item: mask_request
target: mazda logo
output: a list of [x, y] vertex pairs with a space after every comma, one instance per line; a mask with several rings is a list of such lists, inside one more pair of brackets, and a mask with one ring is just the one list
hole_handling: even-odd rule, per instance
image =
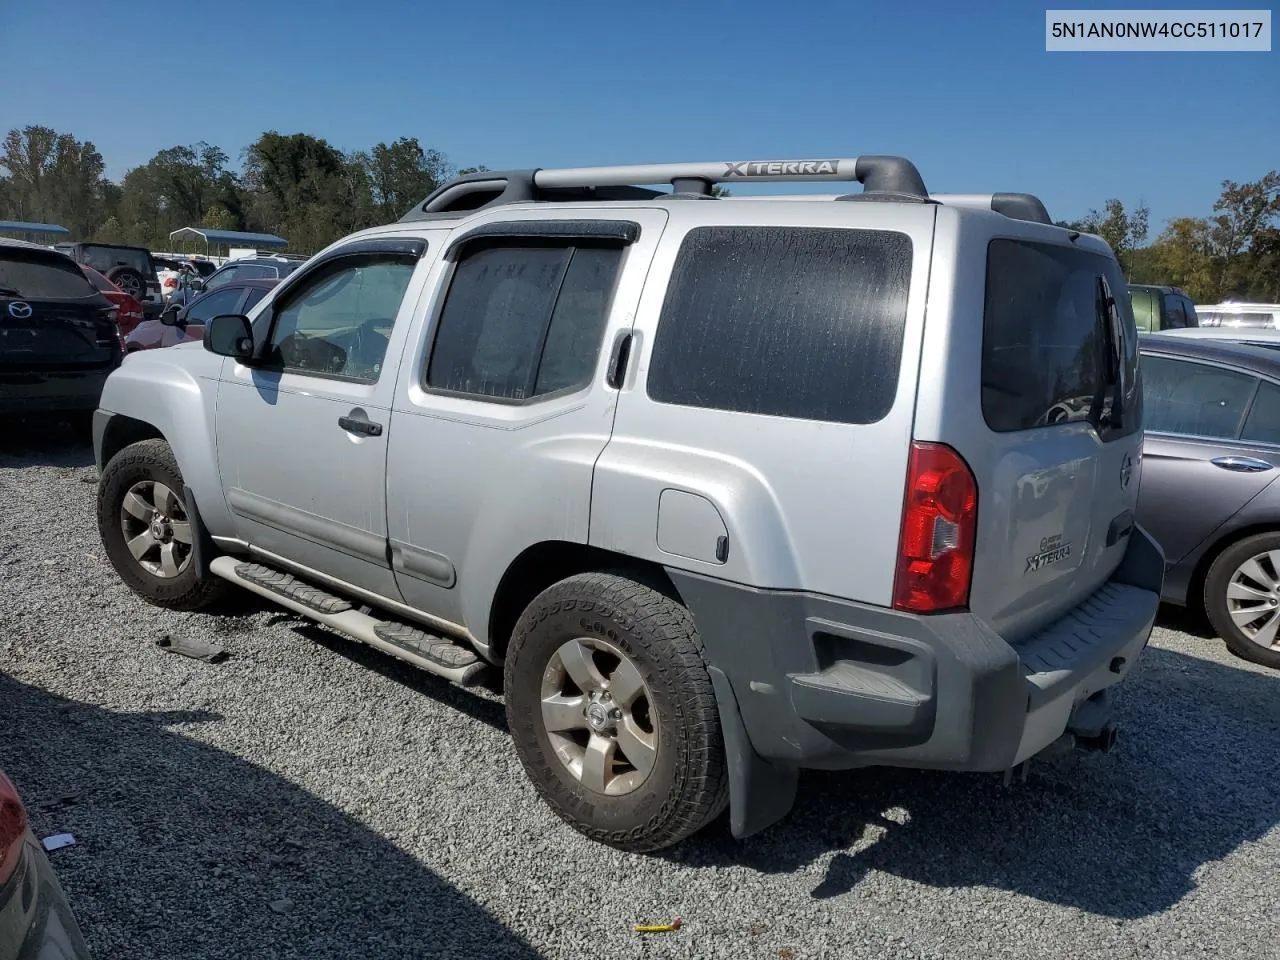
[[30, 317], [33, 313], [33, 309], [27, 302], [15, 301], [9, 304], [8, 309], [10, 315], [16, 319], [25, 319]]

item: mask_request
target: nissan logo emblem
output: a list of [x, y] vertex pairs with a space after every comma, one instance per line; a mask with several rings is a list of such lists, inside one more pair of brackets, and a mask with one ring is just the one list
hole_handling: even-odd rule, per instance
[[15, 301], [8, 305], [9, 314], [16, 319], [25, 319], [30, 317], [33, 313], [33, 309], [27, 302]]

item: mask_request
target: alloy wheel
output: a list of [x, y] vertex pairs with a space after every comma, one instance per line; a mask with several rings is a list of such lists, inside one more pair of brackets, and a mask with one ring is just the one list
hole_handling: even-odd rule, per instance
[[126, 546], [133, 558], [146, 571], [156, 577], [168, 579], [180, 575], [191, 563], [193, 550], [190, 524], [182, 501], [171, 488], [158, 481], [146, 480], [134, 484], [125, 495], [121, 506], [120, 523]]
[[633, 661], [614, 645], [596, 638], [579, 637], [565, 642], [556, 650], [543, 673], [541, 692], [541, 716], [554, 752], [571, 775], [584, 786], [597, 793], [612, 796], [627, 795], [641, 786], [655, 765], [658, 748], [658, 724], [650, 692]]
[[1253, 556], [1244, 562], [1233, 572], [1227, 587], [1227, 608], [1231, 619], [1249, 641], [1267, 650], [1280, 651], [1280, 550], [1273, 550]]

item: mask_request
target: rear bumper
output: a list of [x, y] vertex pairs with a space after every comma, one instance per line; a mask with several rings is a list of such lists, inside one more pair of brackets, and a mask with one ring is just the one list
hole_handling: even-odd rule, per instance
[[93, 411], [97, 406], [106, 380], [119, 361], [108, 368], [52, 370], [20, 372], [10, 371], [0, 372], [0, 414], [30, 414], [81, 411]]
[[[1109, 581], [1065, 616], [1027, 640], [1012, 646], [971, 612], [923, 616], [795, 592], [762, 591], [730, 585], [677, 570], [668, 571], [693, 615], [713, 670], [727, 740], [736, 724], [745, 742], [738, 751], [743, 762], [766, 764], [752, 775], [785, 788], [788, 772], [801, 768], [841, 769], [872, 764], [972, 771], [1005, 771], [1043, 750], [1069, 730], [1090, 736], [1108, 719], [1111, 701], [1106, 691], [1129, 673], [1147, 641], [1158, 609], [1164, 565], [1160, 549], [1140, 527], [1134, 527], [1124, 561]], [[745, 822], [735, 816], [735, 832]]]

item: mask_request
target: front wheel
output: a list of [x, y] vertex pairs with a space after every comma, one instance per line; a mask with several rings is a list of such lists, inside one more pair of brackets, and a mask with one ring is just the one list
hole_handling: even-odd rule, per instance
[[1280, 533], [1265, 533], [1246, 538], [1224, 550], [1213, 562], [1205, 579], [1204, 598], [1205, 611], [1214, 629], [1235, 655], [1266, 666], [1280, 669]]
[[560, 581], [538, 596], [518, 621], [506, 656], [505, 679], [508, 721], [522, 764], [541, 796], [561, 818], [587, 836], [623, 850], [646, 853], [675, 844], [713, 820], [727, 805], [727, 772], [716, 701], [691, 616], [679, 603], [657, 590], [621, 575], [591, 572]]
[[119, 452], [106, 466], [99, 483], [97, 513], [98, 525], [105, 552], [121, 579], [140, 597], [160, 607], [188, 611], [201, 609], [224, 597], [231, 586], [221, 579], [198, 579], [194, 553], [198, 522], [187, 515], [182, 477], [168, 442], [151, 438], [131, 445]]

